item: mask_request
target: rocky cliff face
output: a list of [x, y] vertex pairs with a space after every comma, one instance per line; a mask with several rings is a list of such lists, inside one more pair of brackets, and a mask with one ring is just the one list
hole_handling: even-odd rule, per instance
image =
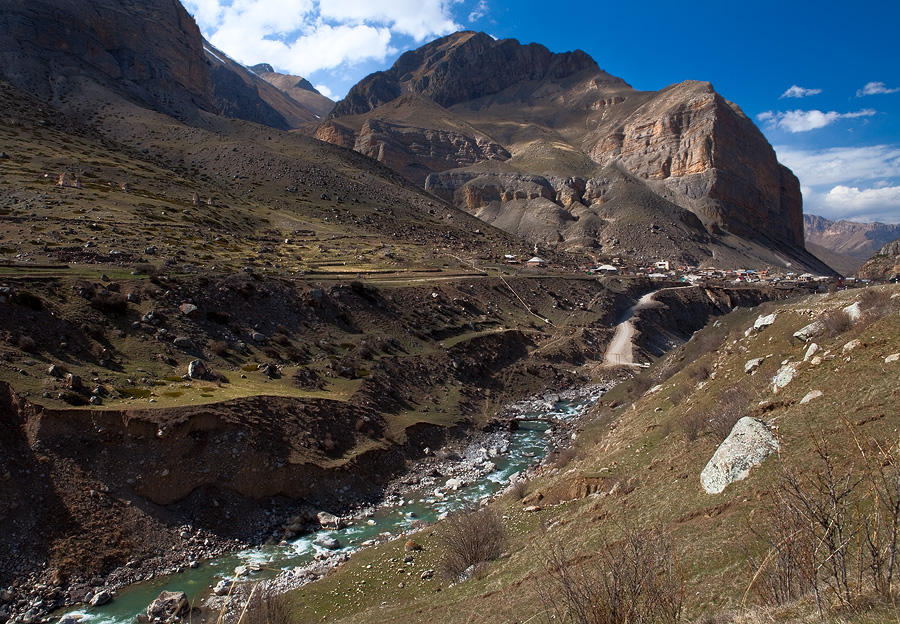
[[214, 111], [212, 88], [199, 29], [182, 5], [175, 0], [73, 0], [35, 1], [8, 0], [0, 13], [0, 75], [41, 99], [58, 103], [81, 88], [82, 79], [87, 78], [152, 108], [169, 114], [190, 115], [198, 109]]
[[896, 280], [900, 274], [900, 239], [891, 242], [885, 245], [881, 248], [865, 263], [860, 267], [856, 275], [858, 278], [882, 280]]
[[[798, 179], [778, 161], [764, 136], [736, 105], [725, 100], [708, 83], [689, 81], [655, 92], [639, 92], [602, 70], [583, 52], [554, 55], [541, 46], [524, 46], [513, 40], [496, 41], [480, 33], [456, 33], [403, 55], [390, 70], [374, 74], [357, 85], [333, 110], [330, 121], [320, 127], [319, 138], [356, 149], [384, 162], [417, 182], [425, 168], [433, 172], [426, 180], [427, 189], [476, 215], [494, 214], [493, 224], [503, 223], [522, 236], [522, 222], [540, 221], [541, 228], [527, 227], [532, 241], [567, 246], [604, 247], [602, 240], [618, 238], [603, 232], [615, 218], [597, 220], [609, 186], [597, 183], [597, 172], [612, 165], [640, 181], [661, 201], [694, 213], [709, 235], [720, 238], [723, 232], [790, 256], [793, 261], [821, 273], [829, 269], [804, 250], [801, 197]], [[449, 119], [459, 122], [452, 130], [464, 134], [449, 141], [453, 146], [476, 144], [475, 132], [481, 132], [510, 155], [506, 158], [473, 157], [473, 149], [445, 149], [420, 170], [410, 166], [415, 161], [423, 161], [423, 142], [450, 130]], [[434, 112], [422, 115], [423, 105], [409, 98], [414, 92], [445, 109], [446, 117]], [[535, 186], [534, 176], [547, 176], [574, 182]], [[407, 99], [406, 116], [398, 118], [398, 101]], [[360, 142], [361, 128], [373, 136]], [[614, 251], [635, 246], [630, 239]], [[520, 216], [504, 219], [505, 210]], [[780, 264], [772, 253], [770, 265]], [[583, 217], [589, 221], [572, 229]]]
[[752, 238], [763, 236], [803, 247], [802, 202], [798, 180], [788, 169], [778, 163], [774, 152], [760, 132], [736, 105], [728, 102], [715, 92], [709, 83], [686, 82], [663, 90], [625, 119], [623, 123], [598, 140], [589, 150], [590, 156], [601, 165], [618, 161], [629, 171], [641, 178], [661, 181], [673, 192], [670, 198], [681, 206], [694, 209], [729, 232]]
[[334, 101], [319, 93], [308, 80], [299, 76], [278, 73], [270, 66], [264, 64], [255, 66], [251, 70], [264, 80], [283, 92], [319, 118], [327, 116], [334, 106]]

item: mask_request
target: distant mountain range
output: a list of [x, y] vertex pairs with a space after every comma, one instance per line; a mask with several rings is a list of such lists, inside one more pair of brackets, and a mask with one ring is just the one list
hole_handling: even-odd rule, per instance
[[844, 275], [851, 275], [885, 245], [900, 238], [900, 225], [886, 224], [877, 222], [871, 223], [860, 223], [843, 220], [833, 221], [814, 215], [804, 215], [804, 226], [807, 249]]

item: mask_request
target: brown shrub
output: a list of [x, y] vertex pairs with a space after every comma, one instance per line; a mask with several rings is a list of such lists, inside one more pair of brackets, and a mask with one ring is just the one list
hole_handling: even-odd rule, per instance
[[273, 590], [268, 589], [264, 583], [255, 587], [250, 597], [244, 613], [239, 620], [239, 624], [291, 624], [292, 619], [288, 594], [277, 593]]
[[643, 530], [627, 528], [622, 539], [615, 541], [605, 540], [596, 553], [589, 556], [568, 551], [561, 545], [553, 544], [545, 551], [547, 582], [538, 582], [538, 591], [545, 608], [543, 620], [547, 622], [571, 622], [575, 624], [619, 624], [625, 622], [646, 622], [675, 623], [680, 620], [683, 600], [683, 578], [678, 556], [667, 535], [658, 528]]
[[746, 390], [741, 387], [732, 387], [721, 394], [718, 401], [709, 413], [708, 427], [717, 442], [721, 443], [730, 433], [736, 423], [748, 413], [748, 403], [750, 399]]
[[120, 293], [107, 291], [96, 291], [90, 299], [91, 306], [105, 314], [124, 314], [128, 308], [128, 303], [126, 297]]
[[209, 343], [209, 348], [211, 352], [218, 356], [222, 357], [228, 353], [228, 343], [224, 340], [211, 340]]
[[443, 549], [440, 565], [442, 571], [448, 578], [456, 579], [465, 571], [472, 566], [492, 561], [500, 555], [506, 543], [505, 530], [499, 516], [489, 508], [463, 511], [448, 516], [441, 525], [440, 538]]
[[31, 336], [27, 335], [23, 335], [18, 338], [17, 342], [17, 346], [23, 351], [28, 352], [35, 352], [38, 350], [37, 343]]
[[824, 332], [827, 337], [832, 338], [850, 330], [853, 326], [853, 322], [849, 314], [842, 309], [835, 309], [824, 313], [818, 319], [822, 324], [824, 328]]

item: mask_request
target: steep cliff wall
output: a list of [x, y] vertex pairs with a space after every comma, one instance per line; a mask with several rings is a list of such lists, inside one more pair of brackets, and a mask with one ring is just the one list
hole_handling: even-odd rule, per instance
[[8, 0], [0, 13], [0, 75], [43, 100], [59, 102], [79, 88], [79, 79], [85, 77], [118, 92], [123, 93], [156, 110], [177, 115], [190, 115], [197, 109], [214, 111], [211, 85], [200, 32], [195, 22], [177, 0], [63, 0], [50, 2], [43, 0]]

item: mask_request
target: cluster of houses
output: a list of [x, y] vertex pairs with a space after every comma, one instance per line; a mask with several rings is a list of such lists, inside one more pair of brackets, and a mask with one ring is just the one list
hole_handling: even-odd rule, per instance
[[648, 277], [652, 279], [667, 279], [694, 285], [701, 285], [715, 283], [724, 284], [759, 283], [785, 287], [804, 287], [814, 289], [826, 286], [833, 282], [837, 282], [837, 286], [843, 286], [846, 279], [807, 273], [785, 272], [769, 270], [700, 268], [687, 266], [670, 266], [670, 261], [661, 261], [642, 266], [628, 266], [616, 257], [611, 264], [605, 264], [587, 267], [583, 269], [589, 274], [600, 275], [619, 275]]
[[[840, 288], [868, 282], [870, 280], [860, 280], [785, 271], [767, 270], [703, 268], [688, 266], [672, 266], [670, 262], [665, 260], [643, 265], [632, 265], [620, 258], [613, 258], [609, 264], [600, 264], [580, 267], [583, 271], [590, 275], [617, 275], [683, 282], [692, 285], [757, 283], [786, 288], [807, 288], [813, 290], [818, 290], [833, 286]], [[536, 255], [525, 261], [511, 255], [506, 255], [503, 262], [521, 267], [543, 268], [548, 266], [549, 262]]]

